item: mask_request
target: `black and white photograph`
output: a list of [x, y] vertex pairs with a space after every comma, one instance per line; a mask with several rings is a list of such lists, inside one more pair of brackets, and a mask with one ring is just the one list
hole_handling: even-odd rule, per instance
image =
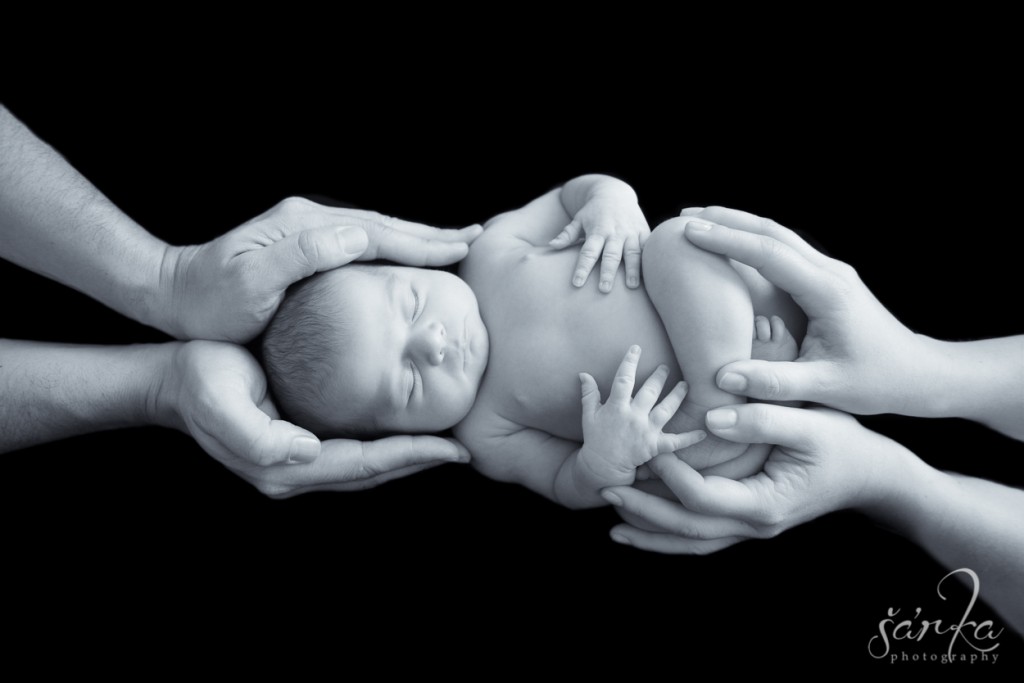
[[510, 79], [483, 83], [468, 72], [375, 77], [343, 73], [333, 82], [257, 88], [230, 82], [212, 93], [172, 78], [64, 80], [0, 87], [0, 449], [4, 454], [5, 630], [11, 655], [40, 639], [90, 669], [117, 671], [128, 651], [151, 663], [203, 658], [293, 662], [296, 671], [334, 661], [370, 660], [375, 671], [455, 672], [483, 660], [496, 670], [664, 666], [685, 676], [749, 666], [784, 671], [988, 677], [1020, 671], [1024, 663], [1024, 332], [1019, 244], [1019, 108], [1007, 84], [968, 101], [966, 75], [751, 96], [729, 87], [688, 95], [671, 89], [598, 97], [567, 89], [557, 98]]

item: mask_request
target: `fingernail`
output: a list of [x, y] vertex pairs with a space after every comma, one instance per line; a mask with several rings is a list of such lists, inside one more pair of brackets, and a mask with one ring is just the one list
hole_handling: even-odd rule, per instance
[[698, 430], [696, 435], [695, 435], [697, 439], [697, 442], [703, 441], [707, 436], [707, 432], [706, 432], [702, 430]]
[[339, 235], [343, 242], [345, 254], [351, 256], [359, 255], [363, 253], [368, 246], [368, 237], [365, 231], [358, 227], [342, 228]]
[[579, 287], [581, 287], [584, 283], [584, 278], [581, 276], [575, 276], [572, 281], [574, 286]]
[[612, 540], [617, 543], [624, 545], [632, 545], [628, 538], [618, 533], [611, 533], [610, 535]]
[[309, 463], [314, 461], [318, 458], [321, 449], [321, 445], [319, 441], [310, 437], [301, 436], [294, 438], [290, 445], [288, 462], [292, 464]]
[[697, 231], [702, 232], [709, 231], [712, 226], [707, 223], [696, 221], [690, 221], [686, 226], [686, 231]]
[[632, 355], [638, 355], [641, 351], [640, 347], [637, 345], [632, 345], [629, 349], [629, 353]]
[[600, 291], [606, 293], [610, 291], [612, 287], [611, 281], [607, 280], [602, 280], [599, 287]]
[[623, 501], [620, 496], [610, 491], [602, 491], [601, 495], [608, 503], [614, 506], [619, 506], [623, 505]]
[[719, 382], [719, 387], [725, 391], [738, 392], [746, 391], [748, 387], [748, 382], [747, 378], [739, 374], [731, 372], [726, 372], [721, 378]]
[[713, 429], [722, 429], [734, 426], [738, 420], [738, 415], [736, 410], [723, 408], [709, 411], [706, 416], [706, 422], [708, 426]]
[[634, 288], [638, 286], [638, 280], [639, 279], [634, 276], [632, 276], [627, 279], [627, 286]]

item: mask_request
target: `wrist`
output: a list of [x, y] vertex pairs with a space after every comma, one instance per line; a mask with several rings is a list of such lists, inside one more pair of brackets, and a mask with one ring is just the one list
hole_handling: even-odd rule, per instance
[[146, 389], [145, 403], [145, 423], [181, 430], [184, 429], [179, 408], [182, 381], [187, 371], [185, 356], [188, 351], [186, 342], [171, 342], [151, 347], [152, 358], [150, 364], [152, 371]]
[[928, 465], [909, 450], [883, 436], [893, 447], [889, 452], [880, 452], [867, 471], [872, 482], [862, 488], [861, 495], [854, 508], [867, 515], [880, 524], [902, 535], [913, 539], [919, 531], [922, 520], [935, 516], [936, 512], [932, 503], [947, 484], [948, 476]]
[[184, 281], [191, 261], [198, 247], [192, 246], [177, 246], [165, 245], [159, 260], [159, 265], [146, 301], [146, 311], [148, 319], [143, 322], [168, 334], [177, 339], [187, 339], [188, 335], [185, 329], [182, 313], [182, 308], [179, 303]]

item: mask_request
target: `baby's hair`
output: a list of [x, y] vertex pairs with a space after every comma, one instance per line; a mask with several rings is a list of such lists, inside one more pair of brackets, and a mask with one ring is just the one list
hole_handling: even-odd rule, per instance
[[315, 275], [292, 286], [266, 330], [262, 342], [262, 358], [272, 396], [283, 417], [323, 438], [347, 437], [364, 438], [380, 435], [371, 406], [354, 399], [338, 406], [327, 393], [332, 364], [345, 353], [353, 332], [344, 303], [345, 298], [334, 295], [336, 288], [345, 286], [345, 272], [359, 270], [376, 275], [379, 271], [372, 267], [351, 265], [335, 270]]

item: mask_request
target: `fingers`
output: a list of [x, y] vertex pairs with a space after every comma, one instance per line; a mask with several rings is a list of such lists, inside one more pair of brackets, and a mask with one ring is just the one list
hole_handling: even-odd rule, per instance
[[[661, 364], [655, 370], [648, 378], [637, 392], [632, 404], [637, 408], [647, 413], [651, 412], [660, 396], [669, 375], [669, 369], [667, 365]], [[664, 427], [665, 422], [657, 424], [658, 428]]]
[[625, 240], [623, 256], [624, 256], [626, 279], [627, 288], [639, 288], [642, 257], [642, 246], [639, 235], [630, 235]]
[[713, 553], [746, 539], [739, 537], [730, 537], [712, 540], [697, 540], [661, 533], [642, 530], [625, 524], [620, 524], [612, 529], [610, 535], [615, 542], [626, 545], [631, 545], [643, 550], [668, 554], [678, 554], [705, 555]]
[[382, 214], [377, 212], [339, 207], [331, 207], [316, 205], [318, 209], [327, 216], [337, 219], [336, 223], [348, 223], [352, 219], [373, 225], [377, 229], [397, 231], [406, 235], [426, 240], [431, 240], [445, 242], [459, 242], [470, 243], [483, 232], [483, 228], [478, 223], [456, 230], [435, 227]]
[[631, 487], [619, 486], [602, 490], [602, 497], [613, 505], [641, 519], [657, 528], [672, 534], [692, 539], [709, 540], [737, 536], [753, 536], [757, 534], [757, 530], [749, 524], [741, 520], [725, 517], [704, 515], [691, 511], [677, 501], [666, 499]]
[[611, 404], [628, 405], [632, 399], [632, 395], [637, 367], [641, 353], [640, 346], [632, 345], [627, 351], [615, 374], [607, 403]]
[[581, 248], [572, 282], [575, 287], [582, 287], [586, 282], [598, 259], [601, 255], [605, 244], [605, 237], [595, 234], [587, 237], [582, 248]]
[[839, 380], [833, 378], [832, 366], [823, 361], [790, 362], [782, 361], [746, 360], [728, 364], [719, 370], [716, 376], [716, 384], [722, 389], [731, 393], [764, 400], [777, 401], [799, 400], [826, 403], [829, 399], [829, 390], [834, 391], [839, 385]]
[[673, 455], [659, 455], [650, 462], [651, 468], [689, 510], [705, 515], [727, 517], [746, 521], [759, 519], [763, 512], [763, 505], [754, 487], [756, 478], [736, 481], [715, 476], [704, 477], [684, 462]]
[[770, 443], [804, 452], [812, 452], [818, 449], [816, 435], [831, 429], [820, 412], [764, 403], [749, 403], [708, 411], [706, 418], [708, 429], [716, 435], [727, 440], [746, 443]]
[[650, 420], [658, 429], [662, 429], [677, 412], [687, 393], [688, 389], [688, 383], [680, 381], [665, 398], [650, 414]]
[[553, 239], [549, 242], [549, 246], [556, 249], [562, 249], [576, 243], [582, 230], [582, 223], [578, 219], [574, 219]]
[[317, 460], [321, 450], [320, 441], [310, 432], [283, 420], [273, 419], [257, 407], [246, 394], [236, 398], [226, 391], [217, 405], [218, 415], [207, 414], [210, 424], [194, 424], [189, 426], [201, 431], [206, 438], [200, 438], [200, 434], [193, 434], [205, 447], [208, 440], [221, 446], [224, 452], [243, 461], [264, 467], [284, 463], [307, 463]]
[[255, 257], [263, 262], [262, 272], [273, 287], [282, 290], [294, 282], [310, 276], [314, 273], [332, 269], [348, 263], [360, 256], [367, 250], [369, 243], [367, 233], [357, 226], [308, 229], [292, 232], [264, 249], [255, 252]]
[[826, 257], [791, 230], [770, 219], [761, 217], [747, 212], [719, 206], [711, 206], [698, 212], [699, 218], [731, 228], [761, 235], [775, 239], [789, 246], [809, 260], [820, 264], [826, 262]]
[[286, 466], [276, 465], [264, 469], [236, 468], [264, 494], [274, 498], [282, 498], [306, 492], [323, 490], [344, 491], [364, 489], [441, 464], [451, 462], [468, 462], [470, 453], [457, 441], [431, 436], [397, 436], [369, 442], [341, 439], [323, 441], [320, 457], [308, 464]]
[[623, 254], [624, 242], [623, 238], [613, 236], [607, 239], [604, 246], [599, 278], [599, 291], [607, 293], [612, 290], [615, 277], [622, 259]]
[[771, 335], [772, 331], [771, 324], [768, 318], [764, 316], [755, 316], [754, 329], [755, 337], [758, 341], [767, 342], [771, 340]]
[[[356, 222], [370, 235], [370, 245], [362, 256], [360, 260], [384, 259], [412, 266], [430, 266], [447, 265], [462, 260], [468, 253], [469, 247], [464, 239], [446, 241], [433, 238], [433, 233], [425, 235], [394, 229], [381, 229], [378, 224]], [[441, 234], [447, 232], [439, 229], [429, 229]], [[476, 231], [471, 229], [464, 234], [471, 235]]]
[[705, 439], [707, 435], [703, 430], [694, 430], [692, 431], [676, 434], [664, 434], [659, 435], [657, 446], [657, 452], [660, 454], [666, 454], [675, 452], [689, 447]]
[[600, 391], [595, 379], [590, 375], [586, 373], [580, 373], [579, 377], [581, 384], [581, 398], [583, 413], [584, 416], [591, 416], [595, 414], [600, 406]]
[[824, 314], [835, 307], [835, 286], [829, 273], [788, 245], [771, 237], [698, 221], [692, 221], [686, 225], [684, 235], [695, 245], [712, 252], [724, 255], [758, 270], [766, 279], [792, 295], [807, 314], [813, 317]]

